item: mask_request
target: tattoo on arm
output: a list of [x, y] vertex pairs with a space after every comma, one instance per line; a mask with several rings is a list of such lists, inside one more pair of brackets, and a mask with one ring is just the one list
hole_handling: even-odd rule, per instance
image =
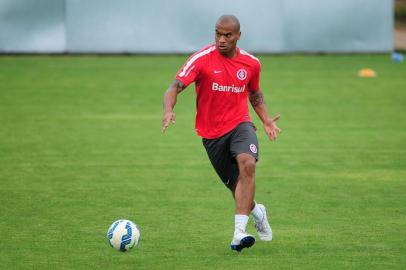
[[187, 87], [180, 81], [175, 79], [172, 85], [173, 86], [175, 86], [178, 93], [179, 93], [185, 89]]
[[252, 106], [255, 107], [257, 106], [265, 103], [264, 98], [262, 91], [251, 91], [253, 92], [249, 92], [249, 99]]

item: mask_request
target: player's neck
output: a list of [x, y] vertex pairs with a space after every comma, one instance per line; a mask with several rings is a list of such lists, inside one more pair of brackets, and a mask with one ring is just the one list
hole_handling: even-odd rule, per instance
[[221, 55], [227, 58], [233, 58], [237, 56], [238, 55], [238, 51], [236, 47], [235, 49], [227, 53], [223, 54], [219, 52]]

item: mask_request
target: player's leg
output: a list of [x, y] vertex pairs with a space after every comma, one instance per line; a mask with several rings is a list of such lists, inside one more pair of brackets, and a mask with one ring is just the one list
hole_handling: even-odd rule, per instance
[[231, 248], [238, 251], [244, 248], [252, 246], [255, 242], [255, 238], [246, 232], [246, 228], [251, 210], [254, 206], [255, 184], [255, 168], [257, 157], [257, 141], [254, 129], [252, 123], [242, 123], [236, 127], [232, 134], [230, 145], [230, 150], [232, 154], [234, 162], [236, 163], [238, 172], [238, 178], [231, 190], [233, 196], [235, 201], [235, 227], [233, 239], [231, 244]]
[[249, 219], [249, 215], [254, 205], [255, 183], [255, 158], [248, 154], [243, 153], [236, 156], [236, 160], [238, 164], [239, 171], [239, 175], [236, 183], [235, 188], [232, 192], [235, 200], [235, 227], [233, 239], [230, 247], [234, 250], [240, 251], [244, 248], [250, 248], [255, 242], [255, 238], [246, 232], [246, 227]]
[[[214, 139], [203, 139], [203, 144], [210, 160], [215, 170], [224, 184], [228, 187], [234, 196], [235, 192], [239, 171], [238, 165], [230, 150], [230, 141], [232, 134], [232, 132], [220, 138]], [[244, 248], [252, 246], [256, 240], [252, 235], [248, 235], [245, 231], [248, 220], [248, 215], [235, 215], [235, 227], [240, 229], [234, 235], [231, 247], [233, 250], [240, 251]]]
[[255, 227], [261, 240], [269, 241], [272, 240], [272, 231], [267, 218], [265, 206], [258, 204], [254, 201], [255, 195], [255, 170], [256, 162], [258, 159], [258, 143], [256, 135], [255, 128], [252, 123], [241, 123], [235, 131], [230, 148], [238, 164], [239, 172], [239, 176], [235, 186], [232, 190], [236, 205], [236, 215], [243, 214], [245, 220], [248, 220], [248, 214], [252, 215], [255, 223]]
[[236, 205], [236, 209], [235, 210], [236, 214], [246, 215], [248, 216], [254, 207], [255, 185], [255, 169], [258, 158], [258, 142], [253, 124], [248, 122], [244, 122], [237, 126], [231, 139], [230, 150], [238, 166], [238, 177], [234, 191], [232, 190]]
[[256, 161], [254, 157], [249, 154], [241, 153], [236, 156], [236, 160], [238, 165], [239, 170], [239, 174], [234, 193], [235, 203], [236, 204], [235, 213], [239, 215], [246, 215], [248, 216], [255, 205], [254, 201], [255, 193], [255, 171]]
[[[272, 239], [272, 230], [268, 221], [266, 208], [263, 204], [259, 204], [254, 201], [254, 203], [250, 213], [254, 220], [254, 225], [259, 236], [260, 240], [267, 241], [271, 241]], [[235, 200], [235, 192], [238, 181], [237, 180], [231, 188], [230, 186], [230, 189]], [[242, 225], [236, 225], [236, 228], [238, 226], [244, 226]], [[236, 220], [236, 224], [238, 223], [238, 220]], [[244, 220], [248, 218], [244, 218], [243, 220]]]

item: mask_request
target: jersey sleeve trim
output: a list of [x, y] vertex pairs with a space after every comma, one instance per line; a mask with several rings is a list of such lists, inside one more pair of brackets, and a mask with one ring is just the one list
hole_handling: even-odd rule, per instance
[[260, 64], [260, 60], [256, 57], [249, 53], [244, 50], [240, 49], [240, 53], [244, 55], [248, 56], [255, 60]]
[[185, 65], [182, 70], [179, 74], [178, 76], [181, 78], [188, 74], [189, 72], [189, 70], [195, 61], [201, 57], [210, 53], [215, 50], [216, 47], [214, 46], [212, 46], [207, 49], [195, 54]]

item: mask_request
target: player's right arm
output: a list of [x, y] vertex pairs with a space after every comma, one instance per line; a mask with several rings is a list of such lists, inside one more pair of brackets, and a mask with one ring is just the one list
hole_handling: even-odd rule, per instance
[[175, 106], [177, 99], [177, 95], [185, 89], [186, 87], [182, 82], [176, 79], [173, 82], [166, 91], [164, 95], [163, 102], [163, 113], [162, 128], [162, 132], [166, 132], [165, 131], [172, 122], [174, 124], [176, 120], [176, 116], [173, 110]]
[[163, 110], [162, 131], [163, 133], [167, 129], [170, 123], [175, 123], [176, 119], [175, 113], [173, 112], [177, 99], [177, 95], [185, 89], [189, 85], [196, 80], [197, 77], [200, 72], [200, 68], [204, 65], [205, 61], [206, 61], [204, 56], [215, 50], [215, 46], [209, 46], [192, 55], [180, 69], [176, 74], [176, 78], [166, 91], [164, 95], [163, 104]]

